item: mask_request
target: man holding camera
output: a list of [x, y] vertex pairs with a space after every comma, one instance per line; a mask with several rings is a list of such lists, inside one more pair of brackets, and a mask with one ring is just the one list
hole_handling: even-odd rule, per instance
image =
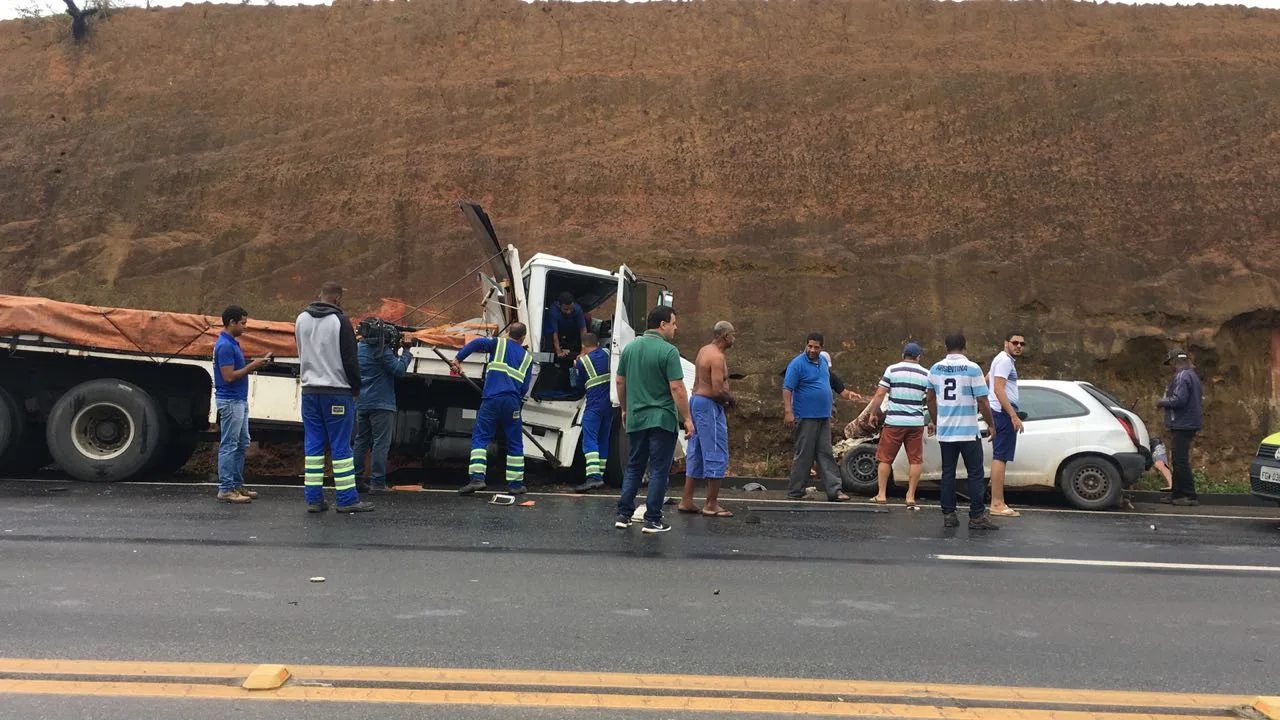
[[[397, 410], [395, 380], [404, 377], [413, 355], [406, 350], [413, 342], [412, 337], [402, 336], [396, 327], [377, 318], [369, 318], [360, 324], [361, 336], [358, 351], [362, 390], [357, 402], [356, 423], [356, 435], [353, 444], [353, 452], [357, 467], [357, 487], [359, 492], [379, 494], [387, 491], [386, 476], [387, 462]], [[372, 449], [371, 470], [366, 476], [365, 455]]]

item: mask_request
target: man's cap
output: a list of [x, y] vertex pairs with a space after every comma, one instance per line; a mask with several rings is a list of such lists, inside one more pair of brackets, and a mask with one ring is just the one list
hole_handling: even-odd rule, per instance
[[1163, 364], [1168, 365], [1176, 361], [1187, 360], [1189, 356], [1186, 351], [1179, 349], [1170, 350]]
[[912, 357], [919, 358], [922, 354], [922, 348], [917, 342], [909, 342], [903, 347], [902, 354], [905, 357]]

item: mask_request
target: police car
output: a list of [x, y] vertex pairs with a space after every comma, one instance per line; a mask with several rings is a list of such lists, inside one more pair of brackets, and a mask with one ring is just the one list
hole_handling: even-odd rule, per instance
[[1250, 467], [1250, 480], [1252, 494], [1257, 497], [1280, 502], [1280, 431], [1263, 439], [1259, 447], [1257, 454]]

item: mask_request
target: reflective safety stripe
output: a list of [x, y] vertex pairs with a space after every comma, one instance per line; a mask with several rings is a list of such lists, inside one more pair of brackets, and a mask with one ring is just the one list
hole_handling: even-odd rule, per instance
[[588, 377], [585, 388], [590, 389], [609, 382], [609, 373], [600, 373], [595, 367], [594, 363], [589, 356], [583, 356], [579, 360]]
[[470, 454], [469, 471], [470, 475], [485, 475], [487, 468], [487, 451], [484, 449], [473, 449]]
[[325, 458], [322, 454], [321, 456], [305, 456], [304, 461], [304, 486], [323, 486], [325, 463]]
[[518, 383], [523, 383], [531, 366], [532, 360], [531, 353], [526, 352], [519, 368], [514, 368], [509, 364], [507, 355], [508, 347], [508, 338], [499, 338], [494, 353], [493, 359], [487, 366], [488, 372], [499, 372], [507, 375]]
[[586, 476], [600, 475], [601, 465], [600, 457], [598, 452], [589, 452], [584, 454]]
[[507, 468], [506, 477], [508, 482], [519, 482], [523, 479], [524, 469], [524, 457], [520, 456], [508, 455], [506, 459], [507, 463]]

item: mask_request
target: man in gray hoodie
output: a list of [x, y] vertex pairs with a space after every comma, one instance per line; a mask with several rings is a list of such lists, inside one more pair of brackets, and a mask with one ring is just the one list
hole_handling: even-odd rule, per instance
[[1172, 494], [1166, 498], [1161, 498], [1161, 502], [1182, 506], [1199, 506], [1190, 461], [1191, 444], [1198, 431], [1202, 429], [1202, 383], [1184, 350], [1172, 350], [1168, 355], [1164, 364], [1172, 366], [1174, 374], [1167, 387], [1165, 395], [1157, 402], [1157, 407], [1163, 409], [1165, 426], [1171, 436]]
[[301, 393], [305, 451], [304, 492], [309, 512], [320, 513], [330, 509], [323, 495], [325, 448], [327, 443], [330, 451], [336, 494], [336, 513], [372, 512], [373, 504], [359, 501], [352, 449], [352, 431], [356, 417], [355, 402], [359, 395], [361, 384], [356, 337], [351, 323], [341, 310], [343, 287], [335, 282], [326, 282], [321, 288], [318, 301], [308, 306], [295, 320], [295, 336], [301, 368]]

